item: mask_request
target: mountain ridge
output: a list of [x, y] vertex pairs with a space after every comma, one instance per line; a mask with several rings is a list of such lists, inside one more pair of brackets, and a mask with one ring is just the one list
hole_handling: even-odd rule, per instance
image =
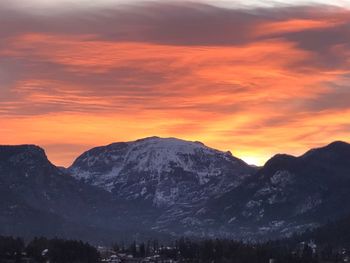
[[256, 226], [253, 232], [262, 236], [267, 234], [278, 235], [282, 233], [289, 235], [296, 231], [302, 231], [311, 227], [315, 227], [328, 221], [339, 218], [350, 212], [350, 207], [346, 201], [350, 197], [348, 189], [350, 189], [350, 167], [348, 163], [350, 156], [350, 144], [343, 142], [334, 142], [322, 147], [313, 149], [298, 157], [281, 154], [273, 156], [257, 173], [238, 189], [227, 194], [218, 199], [213, 201], [212, 207], [217, 207], [216, 213], [225, 206], [228, 200], [235, 200], [231, 208], [223, 213], [222, 217], [227, 219], [236, 214], [237, 220], [244, 221], [247, 225]]
[[[126, 202], [117, 202], [110, 193], [95, 187], [79, 182], [69, 175], [63, 172], [48, 160], [44, 150], [37, 146], [20, 145], [22, 146], [8, 146], [0, 147], [0, 195], [2, 208], [0, 212], [0, 233], [11, 235], [22, 235], [29, 238], [39, 234], [51, 237], [58, 236], [68, 238], [79, 238], [94, 242], [113, 242], [116, 235], [126, 236], [126, 231], [133, 229], [138, 233], [147, 232], [151, 235], [146, 226], [135, 221], [140, 213], [137, 206]], [[153, 217], [149, 217], [146, 211], [143, 215], [145, 219], [152, 221]], [[129, 217], [127, 221], [123, 220], [123, 216]]]
[[[218, 178], [222, 171], [227, 166], [232, 169], [236, 169], [238, 174], [251, 173], [255, 170], [239, 159], [226, 152], [222, 152], [206, 146], [202, 143], [188, 141], [172, 138], [149, 137], [129, 142], [115, 143], [102, 147], [96, 147], [84, 153], [76, 159], [72, 166], [68, 168], [72, 175], [88, 183], [92, 181], [94, 185], [99, 186], [108, 191], [120, 193], [126, 183], [137, 183], [140, 178], [146, 181], [151, 180], [159, 183], [167, 173], [172, 173], [172, 177], [166, 177], [170, 180], [173, 179], [178, 181], [191, 180], [201, 185], [208, 184], [214, 177]], [[131, 178], [133, 174], [138, 174], [137, 181]], [[143, 188], [135, 191], [147, 191], [148, 189]], [[129, 188], [126, 194], [132, 192]]]
[[[285, 236], [321, 225], [330, 220], [335, 220], [350, 212], [350, 206], [346, 203], [350, 196], [350, 168], [348, 164], [350, 157], [350, 144], [340, 141], [333, 142], [323, 147], [312, 149], [297, 157], [284, 154], [275, 155], [261, 168], [255, 169], [229, 153], [216, 150], [197, 142], [190, 142], [173, 138], [149, 137], [135, 141], [124, 143], [116, 143], [91, 149], [78, 158], [77, 164], [98, 176], [104, 177], [107, 172], [107, 179], [118, 179], [110, 190], [94, 185], [94, 176], [88, 182], [81, 178], [72, 176], [72, 170], [54, 166], [48, 159], [43, 149], [36, 145], [0, 146], [0, 197], [2, 198], [0, 218], [0, 233], [11, 234], [26, 233], [24, 234], [61, 235], [68, 237], [77, 237], [92, 241], [105, 242], [119, 236], [139, 237], [144, 236], [169, 236], [223, 237], [255, 240]], [[115, 170], [115, 165], [123, 167]]]

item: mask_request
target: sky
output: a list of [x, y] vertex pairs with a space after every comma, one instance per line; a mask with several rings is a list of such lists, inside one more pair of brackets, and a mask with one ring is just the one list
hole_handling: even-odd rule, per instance
[[203, 0], [185, 1], [61, 0], [0, 0], [0, 144], [37, 144], [45, 149], [50, 160], [57, 165], [69, 166], [78, 155], [93, 147], [121, 141], [128, 141], [150, 136], [173, 137], [202, 142], [211, 147], [230, 152], [251, 164], [261, 165], [276, 153], [302, 154], [310, 148], [322, 146], [336, 140], [350, 141], [350, 0], [291, 1], [253, 1]]

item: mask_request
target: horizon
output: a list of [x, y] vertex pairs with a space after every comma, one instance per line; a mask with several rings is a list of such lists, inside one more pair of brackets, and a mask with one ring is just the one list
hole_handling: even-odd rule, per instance
[[[17, 144], [9, 145], [0, 145], [1, 146], [8, 146], [12, 147], [21, 146], [36, 146], [44, 150], [45, 153], [49, 161], [53, 164], [58, 167], [69, 168], [72, 164], [73, 166], [74, 161], [84, 153], [98, 147], [104, 147], [117, 143], [131, 143], [135, 142], [139, 140], [152, 139], [150, 138], [167, 139], [173, 139], [194, 143], [198, 142], [209, 148], [223, 152], [225, 152], [230, 151], [230, 152], [233, 156], [242, 160], [246, 163], [251, 166], [261, 167], [265, 165], [267, 161], [268, 161], [275, 156], [279, 154], [284, 154], [296, 157], [300, 157], [305, 154], [311, 150], [313, 150], [325, 147], [331, 144], [338, 142], [349, 144], [349, 142], [342, 140], [338, 140], [332, 141], [326, 144], [320, 145], [317, 146], [313, 148], [305, 149], [301, 153], [296, 155], [288, 153], [289, 152], [279, 152], [274, 154], [268, 158], [265, 162], [260, 165], [258, 165], [254, 163], [250, 163], [243, 159], [239, 156], [229, 150], [221, 149], [217, 149], [208, 145], [204, 142], [200, 141], [187, 140], [182, 138], [172, 137], [162, 137], [158, 136], [154, 135], [156, 136], [150, 136], [142, 138], [138, 138], [133, 140], [127, 141], [118, 141], [112, 142], [108, 144], [102, 145], [96, 145], [83, 151], [75, 157], [69, 165], [65, 166], [59, 165], [53, 162], [50, 158], [49, 154], [48, 154], [46, 149], [40, 145], [34, 144], [21, 144], [15, 145]], [[248, 159], [249, 161], [249, 156]]]
[[161, 137], [175, 137], [193, 141], [201, 141], [210, 147], [224, 151], [229, 151], [249, 164], [260, 166], [277, 153], [286, 153], [297, 156], [308, 150], [337, 140], [350, 141], [350, 88], [350, 2], [325, 0], [235, 1], [222, 0], [168, 1], [144, 1], [104, 0], [97, 3], [90, 0], [27, 0], [5, 0], [0, 3], [0, 59], [0, 144], [24, 144], [31, 142], [44, 148], [51, 161], [57, 165], [66, 167], [81, 153], [93, 147], [116, 141], [128, 141], [156, 134]]

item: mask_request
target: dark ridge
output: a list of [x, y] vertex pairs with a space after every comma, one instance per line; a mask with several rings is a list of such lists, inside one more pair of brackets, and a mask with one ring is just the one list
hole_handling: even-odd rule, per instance
[[303, 158], [313, 156], [311, 155], [319, 153], [324, 152], [339, 152], [350, 151], [350, 144], [347, 143], [343, 141], [335, 141], [323, 147], [315, 148], [308, 151], [300, 157]]
[[45, 152], [41, 147], [34, 145], [3, 145], [1, 146], [0, 147], [0, 161], [3, 161], [8, 159], [17, 155], [26, 154], [30, 157], [35, 158], [42, 158], [47, 159], [46, 153]]
[[285, 154], [277, 154], [274, 156], [265, 163], [264, 167], [268, 167], [272, 166], [277, 167], [282, 167], [291, 162], [295, 161], [298, 158], [296, 157], [291, 155]]

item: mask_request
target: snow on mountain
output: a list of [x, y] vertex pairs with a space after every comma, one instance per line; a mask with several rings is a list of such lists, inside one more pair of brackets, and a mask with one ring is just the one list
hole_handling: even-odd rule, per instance
[[132, 142], [118, 143], [92, 149], [79, 157], [69, 169], [58, 168], [49, 162], [43, 150], [39, 147], [30, 145], [18, 146], [0, 146], [0, 234], [20, 234], [28, 230], [30, 235], [56, 235], [62, 233], [71, 237], [91, 238], [95, 240], [115, 238], [118, 232], [120, 236], [159, 235], [220, 237], [252, 239], [280, 237], [304, 230], [344, 216], [350, 212], [350, 165], [350, 145], [343, 142], [335, 142], [325, 147], [312, 150], [299, 157], [281, 154], [274, 156], [258, 171], [230, 154], [210, 148], [198, 142], [192, 142], [171, 138], [150, 137]]
[[107, 146], [94, 148], [80, 156], [69, 169], [70, 173], [77, 179], [102, 188], [113, 193], [121, 199], [132, 200], [142, 199], [150, 202], [157, 207], [167, 207], [177, 204], [192, 204], [197, 203], [232, 189], [239, 185], [243, 180], [253, 173], [254, 169], [239, 159], [232, 156], [231, 152], [223, 152], [210, 148], [199, 142], [193, 142], [172, 138], [151, 137], [130, 142], [115, 143]]
[[[254, 175], [237, 188], [213, 201], [207, 210], [213, 210], [217, 214], [221, 213], [222, 220], [231, 221], [232, 231], [236, 231], [244, 224], [249, 228], [252, 236], [256, 237], [260, 234], [265, 237], [270, 236], [278, 237], [282, 235], [289, 235], [296, 231], [301, 231], [347, 215], [350, 211], [350, 206], [347, 201], [350, 197], [350, 167], [347, 163], [350, 159], [350, 145], [343, 142], [334, 142], [324, 147], [311, 150], [299, 157], [282, 154], [277, 155], [272, 158]], [[244, 235], [248, 236], [247, 231]], [[235, 220], [231, 220], [234, 216]]]

